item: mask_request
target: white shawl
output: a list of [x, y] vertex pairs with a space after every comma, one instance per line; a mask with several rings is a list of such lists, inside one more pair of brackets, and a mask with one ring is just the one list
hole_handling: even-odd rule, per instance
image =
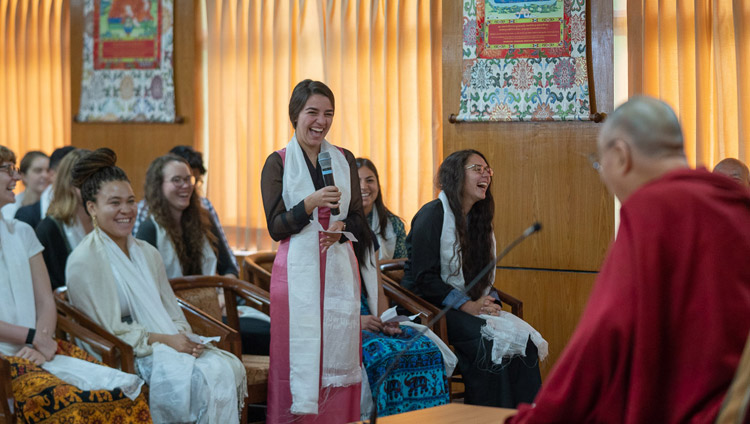
[[[238, 410], [246, 390], [244, 369], [237, 359], [230, 354], [210, 347], [197, 359], [188, 354], [178, 352], [166, 345], [156, 342], [153, 346], [153, 355], [137, 358], [137, 365], [142, 376], [148, 380], [150, 387], [149, 405], [155, 422], [187, 422], [196, 421], [214, 423], [239, 422]], [[177, 334], [179, 330], [162, 303], [156, 280], [151, 272], [143, 251], [132, 236], [128, 236], [128, 257], [106, 233], [98, 229], [93, 232], [99, 245], [103, 247], [120, 293], [124, 294], [134, 320], [145, 327], [150, 333]]]
[[[156, 236], [157, 248], [164, 262], [168, 278], [182, 277], [184, 275], [181, 264], [178, 257], [171, 239], [164, 228], [156, 222], [152, 214], [150, 217], [156, 229]], [[218, 260], [214, 251], [207, 240], [204, 236], [202, 251], [203, 261], [201, 265], [201, 275], [215, 275], [217, 271]]]
[[[350, 243], [334, 243], [327, 251], [323, 312], [320, 308], [320, 256], [318, 212], [317, 208], [313, 213], [315, 223], [306, 226], [297, 234], [290, 236], [287, 267], [289, 302], [289, 318], [290, 386], [292, 397], [291, 413], [296, 414], [318, 414], [319, 386], [347, 386], [361, 382], [359, 330], [359, 283], [357, 262]], [[286, 148], [284, 167], [282, 196], [286, 205], [295, 205], [315, 191], [305, 160], [305, 155], [294, 135]], [[340, 215], [331, 215], [330, 223], [347, 218], [351, 198], [350, 169], [345, 155], [325, 140], [321, 146], [321, 152], [329, 152], [335, 181], [342, 195], [340, 202]], [[321, 329], [321, 314], [323, 318], [323, 324]]]
[[[525, 356], [526, 343], [530, 337], [537, 347], [540, 360], [544, 360], [548, 353], [548, 344], [537, 330], [521, 319], [510, 313], [502, 311], [499, 316], [479, 315], [488, 322], [481, 330], [483, 336], [487, 339], [493, 341], [492, 357], [493, 363], [500, 364], [504, 358], [518, 355]], [[465, 289], [465, 282], [462, 270], [462, 260], [460, 248], [454, 251], [457, 236], [455, 218], [446, 196], [442, 190], [438, 196], [442, 204], [444, 213], [440, 242], [441, 279], [462, 293]], [[492, 239], [492, 250], [496, 251], [496, 240], [493, 232]], [[483, 292], [483, 297], [490, 293], [490, 286]], [[494, 282], [495, 269], [493, 268], [491, 277]]]
[[376, 236], [379, 244], [379, 260], [388, 260], [392, 259], [395, 251], [396, 241], [397, 238], [392, 224], [390, 218], [386, 218], [386, 223], [385, 238], [380, 233], [379, 215], [376, 207], [373, 207], [372, 212], [372, 219], [370, 227]]
[[[32, 328], [36, 326], [36, 312], [29, 258], [43, 249], [40, 244], [37, 249], [28, 246], [28, 241], [34, 236], [33, 231], [27, 224], [14, 220], [9, 222], [0, 218], [0, 280], [0, 292], [7, 294], [0, 296], [0, 320], [22, 326]], [[82, 390], [113, 390], [119, 387], [130, 400], [138, 397], [143, 381], [137, 376], [68, 356], [57, 355], [50, 361], [46, 362], [41, 367], [67, 383], [77, 387]], [[0, 353], [10, 356], [14, 355], [24, 346], [10, 343], [0, 343]], [[31, 234], [22, 235], [23, 230]]]

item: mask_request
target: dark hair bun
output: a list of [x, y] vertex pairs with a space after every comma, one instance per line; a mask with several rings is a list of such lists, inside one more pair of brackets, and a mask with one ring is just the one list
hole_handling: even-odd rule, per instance
[[114, 167], [116, 163], [117, 156], [113, 150], [106, 148], [100, 148], [86, 155], [79, 159], [72, 171], [72, 182], [75, 187], [81, 188], [86, 180], [103, 168]]

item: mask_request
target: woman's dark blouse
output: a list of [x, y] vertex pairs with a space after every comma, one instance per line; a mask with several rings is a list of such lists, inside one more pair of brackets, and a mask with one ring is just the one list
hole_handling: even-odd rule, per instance
[[[282, 196], [284, 163], [280, 155], [276, 151], [268, 157], [262, 170], [261, 183], [261, 190], [269, 234], [276, 241], [280, 241], [300, 232], [309, 223], [313, 216], [306, 213], [303, 200], [289, 208], [285, 204]], [[351, 199], [347, 218], [343, 220], [346, 225], [346, 231], [350, 232], [359, 239], [365, 229], [369, 231], [369, 227], [364, 216], [358, 173], [354, 156], [349, 150], [342, 149], [350, 168], [350, 177]], [[305, 153], [303, 154], [316, 191], [322, 189], [325, 185], [319, 164], [313, 165]], [[345, 242], [346, 238], [342, 237], [340, 241]]]
[[36, 229], [36, 236], [44, 247], [43, 253], [43, 258], [49, 274], [51, 285], [53, 290], [66, 285], [65, 274], [65, 270], [67, 259], [72, 250], [62, 227], [62, 224], [50, 216], [46, 216], [39, 224]]
[[[232, 252], [228, 251], [226, 247], [223, 243], [217, 243], [217, 275], [225, 275], [230, 274], [239, 276], [239, 271], [231, 257]], [[149, 217], [140, 225], [137, 233], [136, 238], [147, 242], [157, 248], [157, 229], [153, 220]], [[215, 240], [220, 240], [219, 232], [212, 219], [211, 222], [211, 231], [217, 239]]]

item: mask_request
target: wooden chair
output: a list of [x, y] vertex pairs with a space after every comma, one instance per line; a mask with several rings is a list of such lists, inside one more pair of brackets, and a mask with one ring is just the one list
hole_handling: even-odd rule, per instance
[[[398, 283], [399, 286], [404, 274], [404, 266], [406, 259], [403, 258], [402, 258], [380, 262], [380, 268], [382, 273], [392, 281]], [[500, 290], [497, 290], [500, 300], [511, 309], [509, 311], [520, 318], [523, 318], [523, 302], [520, 300]], [[447, 338], [443, 338], [447, 342]]]
[[[78, 341], [85, 342], [101, 355], [103, 363], [109, 366], [116, 366], [117, 360], [116, 346], [112, 343], [73, 321], [69, 318], [58, 314], [57, 320], [56, 337], [74, 344]], [[0, 405], [0, 423], [16, 424], [15, 405], [11, 382], [10, 362], [0, 354], [0, 401], [2, 401], [2, 405]]]
[[[402, 290], [406, 291], [409, 295], [414, 297], [429, 305], [437, 311], [439, 311], [435, 306], [430, 304], [406, 289], [402, 288], [400, 284], [404, 274], [404, 266], [406, 259], [400, 257], [399, 259], [380, 262], [380, 269], [383, 275], [383, 280], [390, 282], [392, 286], [398, 287]], [[516, 298], [498, 290], [499, 299], [511, 308], [511, 313], [521, 318], [523, 313], [523, 302]], [[464, 397], [463, 386], [463, 379], [458, 372], [461, 370], [456, 370], [450, 380], [451, 400]], [[444, 316], [434, 326], [433, 331], [448, 345], [450, 345], [447, 335], [447, 324]], [[383, 288], [386, 289], [385, 283]]]
[[[222, 316], [216, 293], [216, 288], [224, 289], [224, 295], [228, 325], [239, 335], [240, 325], [236, 299], [238, 296], [244, 299], [247, 304], [267, 314], [269, 313], [270, 298], [267, 292], [244, 281], [232, 278], [217, 276], [189, 276], [170, 279], [170, 283], [176, 295], [192, 304], [197, 304], [215, 319], [221, 320]], [[231, 350], [242, 360], [247, 373], [248, 393], [247, 404], [254, 404], [265, 403], [267, 396], [267, 390], [269, 363], [269, 357], [260, 355], [242, 355], [241, 342]]]
[[276, 253], [275, 251], [262, 251], [246, 256], [242, 265], [241, 278], [260, 288], [268, 292], [270, 291], [270, 277]]
[[[93, 344], [91, 348], [101, 355], [105, 364], [129, 373], [135, 374], [135, 358], [132, 347], [109, 332], [92, 320], [85, 314], [73, 306], [67, 299], [67, 287], [60, 287], [55, 292], [55, 299], [58, 312], [58, 323], [60, 318], [77, 324], [113, 346], [112, 353], [103, 353]], [[196, 334], [211, 337], [218, 336], [222, 338], [216, 345], [220, 348], [234, 353], [240, 345], [239, 334], [230, 327], [185, 301], [178, 299], [179, 304], [188, 322]]]

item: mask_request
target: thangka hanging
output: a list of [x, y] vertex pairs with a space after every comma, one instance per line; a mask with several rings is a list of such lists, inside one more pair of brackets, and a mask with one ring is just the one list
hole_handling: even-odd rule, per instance
[[460, 104], [459, 121], [533, 121], [556, 120], [589, 120], [590, 107], [586, 44], [586, 0], [463, 0], [463, 68]]
[[80, 107], [78, 115], [78, 121], [153, 122], [175, 122], [175, 94], [173, 78], [173, 0], [84, 0], [85, 24], [83, 46], [83, 70]]

